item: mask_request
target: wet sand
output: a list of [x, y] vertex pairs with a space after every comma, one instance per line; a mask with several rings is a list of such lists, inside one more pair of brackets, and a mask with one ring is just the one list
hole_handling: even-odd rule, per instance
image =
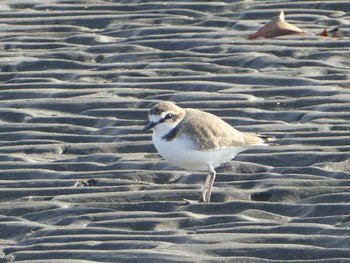
[[[1, 17], [0, 82], [0, 262], [256, 262], [348, 262], [350, 258], [350, 145], [350, 52], [350, 3], [346, 1], [273, 2], [269, 1], [187, 1], [84, 1], [59, 1], [9, 0], [0, 2]], [[159, 100], [171, 100], [181, 106], [202, 109], [220, 116], [239, 130], [265, 133], [276, 138], [277, 146], [252, 149], [241, 154], [233, 161], [219, 169], [210, 204], [187, 204], [184, 199], [199, 200], [206, 174], [178, 169], [160, 158], [151, 141], [151, 135], [141, 133], [149, 107]], [[286, 21], [308, 32], [303, 35], [251, 40], [246, 38], [279, 13], [283, 8]], [[339, 38], [318, 36], [323, 30], [340, 27]]]

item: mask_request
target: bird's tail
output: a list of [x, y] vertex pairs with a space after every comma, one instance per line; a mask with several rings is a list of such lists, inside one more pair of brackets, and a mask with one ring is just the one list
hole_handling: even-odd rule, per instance
[[258, 137], [264, 140], [264, 144], [271, 145], [269, 146], [274, 146], [279, 145], [276, 141], [275, 143], [275, 138], [271, 136], [264, 134], [258, 134]]

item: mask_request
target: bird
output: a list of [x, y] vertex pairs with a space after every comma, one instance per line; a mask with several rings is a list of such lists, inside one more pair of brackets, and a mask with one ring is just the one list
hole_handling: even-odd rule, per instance
[[148, 114], [149, 122], [143, 129], [144, 132], [151, 130], [153, 131], [152, 138], [153, 143], [159, 154], [166, 160], [173, 165], [187, 170], [198, 171], [208, 171], [202, 194], [202, 202], [208, 203], [210, 202], [212, 190], [216, 175], [215, 169], [223, 164], [228, 162], [233, 159], [241, 152], [258, 145], [268, 146], [268, 138], [264, 136], [257, 134], [241, 132], [236, 129], [219, 117], [215, 115], [201, 110], [190, 108], [182, 108], [174, 103], [169, 101], [160, 101], [151, 107]]

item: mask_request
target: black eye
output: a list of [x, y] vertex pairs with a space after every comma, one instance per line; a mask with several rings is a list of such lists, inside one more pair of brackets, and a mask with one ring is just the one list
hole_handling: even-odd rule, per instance
[[164, 119], [170, 119], [174, 116], [173, 115], [172, 113], [168, 113], [165, 117]]

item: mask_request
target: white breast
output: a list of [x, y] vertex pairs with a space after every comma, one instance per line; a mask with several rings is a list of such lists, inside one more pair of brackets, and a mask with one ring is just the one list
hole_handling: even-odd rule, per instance
[[215, 168], [222, 164], [227, 162], [234, 158], [237, 154], [247, 149], [246, 147], [237, 147], [227, 148], [208, 150], [196, 150], [193, 143], [190, 138], [184, 135], [178, 134], [173, 140], [167, 141], [160, 136], [159, 137], [155, 131], [153, 134], [153, 142], [160, 155], [168, 161], [174, 165], [185, 169], [194, 170], [208, 170], [208, 166], [211, 165]]

